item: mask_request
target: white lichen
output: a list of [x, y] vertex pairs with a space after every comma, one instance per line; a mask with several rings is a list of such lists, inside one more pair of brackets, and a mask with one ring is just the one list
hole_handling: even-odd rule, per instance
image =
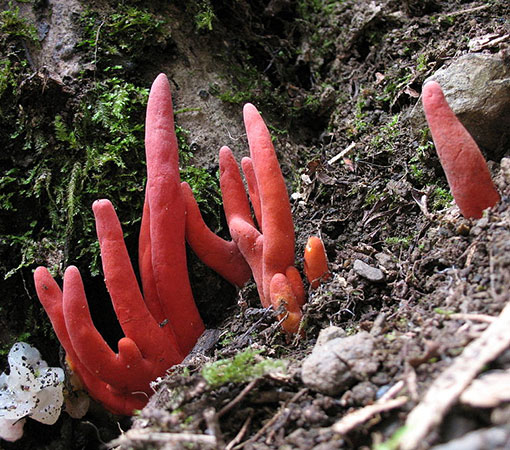
[[23, 426], [26, 416], [45, 424], [55, 424], [60, 414], [64, 398], [63, 391], [64, 371], [60, 368], [50, 368], [42, 358], [38, 350], [23, 342], [17, 342], [11, 349], [8, 356], [10, 371], [9, 376], [5, 373], [0, 374], [0, 438], [11, 441], [19, 439], [23, 433]]

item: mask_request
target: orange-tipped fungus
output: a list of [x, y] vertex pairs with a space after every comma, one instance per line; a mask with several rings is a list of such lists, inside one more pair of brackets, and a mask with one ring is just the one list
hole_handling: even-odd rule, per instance
[[329, 271], [327, 258], [324, 246], [322, 240], [316, 236], [311, 236], [307, 242], [304, 253], [304, 272], [312, 288], [313, 289], [317, 289], [321, 282], [321, 281], [329, 279], [331, 275]]

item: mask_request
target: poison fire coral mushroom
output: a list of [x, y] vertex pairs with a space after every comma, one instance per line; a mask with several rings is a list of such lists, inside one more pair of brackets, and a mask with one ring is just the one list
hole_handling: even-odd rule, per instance
[[310, 284], [313, 289], [317, 289], [321, 281], [328, 279], [330, 275], [328, 267], [328, 263], [324, 247], [322, 240], [316, 236], [311, 236], [308, 240], [305, 248], [304, 257], [304, 271]]
[[152, 86], [147, 109], [146, 131], [147, 187], [139, 243], [139, 263], [144, 295], [140, 290], [124, 242], [121, 226], [111, 203], [107, 200], [96, 201], [93, 206], [106, 284], [117, 316], [125, 336], [118, 342], [118, 354], [112, 351], [92, 323], [83, 285], [78, 269], [72, 266], [65, 271], [63, 292], [45, 268], [39, 266], [34, 275], [37, 294], [52, 323], [73, 370], [78, 374], [89, 393], [113, 412], [128, 415], [144, 406], [151, 392], [150, 383], [173, 365], [181, 362], [205, 329], [193, 299], [187, 273], [185, 245], [185, 205], [179, 179], [177, 144], [174, 129], [171, 96], [168, 81], [164, 75], [159, 75]]
[[250, 158], [243, 158], [242, 164], [248, 185], [248, 189], [260, 231], [256, 227], [252, 218], [249, 203], [237, 164], [229, 147], [223, 147], [220, 151], [220, 183], [224, 204], [224, 209], [232, 238], [252, 270], [262, 304], [265, 308], [272, 304], [275, 309], [284, 304], [287, 311], [287, 317], [282, 323], [283, 328], [290, 333], [297, 332], [301, 315], [300, 307], [304, 304], [304, 290], [300, 274], [294, 266], [294, 229], [288, 195], [267, 127], [255, 107], [246, 103], [243, 113], [250, 151]]
[[449, 106], [438, 83], [434, 81], [430, 81], [423, 87], [422, 98], [425, 113], [439, 158], [446, 175], [451, 191], [456, 203], [465, 218], [480, 218], [485, 209], [494, 205], [499, 202], [500, 196], [495, 187], [485, 160], [478, 146], [471, 136], [455, 115]]

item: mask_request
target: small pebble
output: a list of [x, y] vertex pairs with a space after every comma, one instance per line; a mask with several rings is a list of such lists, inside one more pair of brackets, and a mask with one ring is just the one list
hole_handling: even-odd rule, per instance
[[375, 282], [380, 282], [384, 280], [384, 273], [379, 269], [371, 266], [367, 264], [361, 260], [357, 259], [354, 263], [353, 269], [358, 275], [370, 281]]

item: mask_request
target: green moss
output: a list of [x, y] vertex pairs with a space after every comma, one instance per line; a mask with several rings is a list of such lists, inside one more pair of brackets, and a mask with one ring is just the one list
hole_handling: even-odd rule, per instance
[[104, 10], [99, 11], [91, 8], [86, 9], [80, 17], [83, 39], [78, 43], [77, 48], [89, 53], [91, 61], [98, 65], [101, 70], [109, 67], [116, 61], [120, 60], [127, 64], [134, 59], [146, 59], [146, 48], [165, 45], [171, 34], [168, 22], [163, 18], [140, 6], [134, 6], [121, 3], [112, 11]]
[[396, 114], [389, 119], [387, 123], [382, 126], [379, 133], [372, 139], [371, 144], [376, 150], [380, 150], [389, 152], [393, 152], [396, 140], [399, 135], [399, 123], [400, 115]]
[[275, 360], [259, 357], [260, 352], [249, 349], [237, 354], [234, 358], [230, 359], [219, 360], [205, 366], [202, 370], [202, 375], [211, 386], [215, 388], [228, 383], [243, 383], [262, 376], [268, 373], [277, 371], [280, 372], [284, 370], [286, 365], [282, 360]]
[[0, 12], [0, 42], [4, 43], [10, 40], [23, 39], [32, 42], [38, 42], [38, 38], [37, 31], [34, 25], [20, 15], [19, 7], [14, 6], [12, 2], [9, 2], [6, 10]]
[[407, 248], [409, 247], [411, 243], [414, 238], [414, 235], [408, 235], [410, 236], [391, 237], [385, 238], [385, 242], [387, 245], [400, 247]]
[[432, 210], [435, 211], [447, 208], [451, 205], [453, 201], [453, 197], [449, 190], [445, 188], [440, 187], [436, 187], [433, 192], [431, 197], [432, 203]]

